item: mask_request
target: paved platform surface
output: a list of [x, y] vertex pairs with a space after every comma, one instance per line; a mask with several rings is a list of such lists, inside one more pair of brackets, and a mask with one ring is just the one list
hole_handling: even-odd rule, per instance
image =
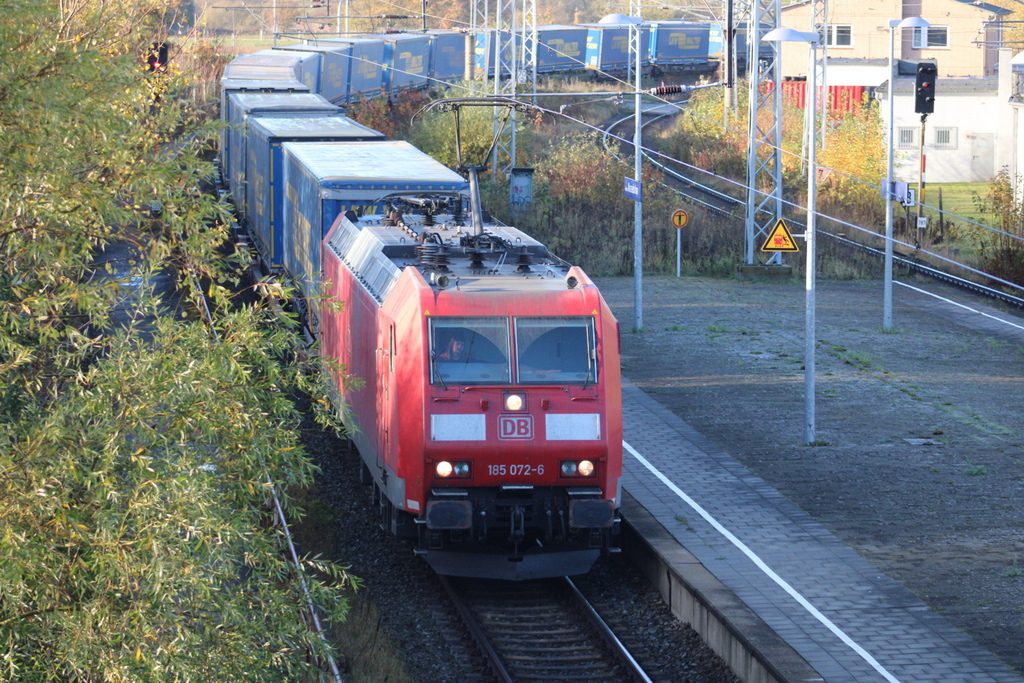
[[764, 482], [633, 385], [627, 384], [623, 390], [626, 434], [624, 486], [667, 530], [831, 683], [881, 681], [945, 683], [1022, 682], [1022, 678], [859, 555]]

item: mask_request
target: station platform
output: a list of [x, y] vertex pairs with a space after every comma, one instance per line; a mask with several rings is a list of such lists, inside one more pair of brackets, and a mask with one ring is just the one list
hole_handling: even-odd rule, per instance
[[[678, 554], [680, 563], [696, 560], [730, 592], [725, 602], [740, 602], [803, 660], [792, 677], [776, 674], [772, 680], [826, 681], [830, 683], [865, 683], [879, 681], [907, 683], [1023, 683], [1024, 679], [863, 558], [758, 477], [635, 386], [624, 381], [624, 491], [687, 551]], [[623, 514], [630, 521], [628, 508], [624, 505]]]

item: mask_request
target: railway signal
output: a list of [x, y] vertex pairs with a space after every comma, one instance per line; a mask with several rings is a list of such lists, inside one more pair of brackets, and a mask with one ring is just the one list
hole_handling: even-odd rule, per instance
[[915, 94], [915, 113], [929, 114], [934, 112], [935, 86], [937, 74], [937, 69], [936, 65], [929, 63], [918, 63], [917, 68]]
[[149, 71], [154, 72], [166, 72], [169, 58], [168, 51], [168, 45], [165, 43], [153, 43], [147, 55], [147, 66]]

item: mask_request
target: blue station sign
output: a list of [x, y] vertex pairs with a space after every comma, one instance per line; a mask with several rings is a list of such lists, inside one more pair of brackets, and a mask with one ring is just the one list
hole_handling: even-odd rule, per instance
[[624, 189], [624, 195], [629, 198], [635, 201], [642, 201], [642, 182], [629, 178], [625, 178]]

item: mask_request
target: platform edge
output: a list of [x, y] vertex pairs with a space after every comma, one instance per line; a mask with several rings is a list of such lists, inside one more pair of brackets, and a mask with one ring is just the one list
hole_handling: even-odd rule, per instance
[[676, 617], [696, 630], [712, 650], [721, 657], [744, 683], [801, 683], [826, 680], [815, 669], [688, 551], [628, 492], [623, 492], [621, 511], [623, 519], [621, 542], [623, 552], [655, 587]]

